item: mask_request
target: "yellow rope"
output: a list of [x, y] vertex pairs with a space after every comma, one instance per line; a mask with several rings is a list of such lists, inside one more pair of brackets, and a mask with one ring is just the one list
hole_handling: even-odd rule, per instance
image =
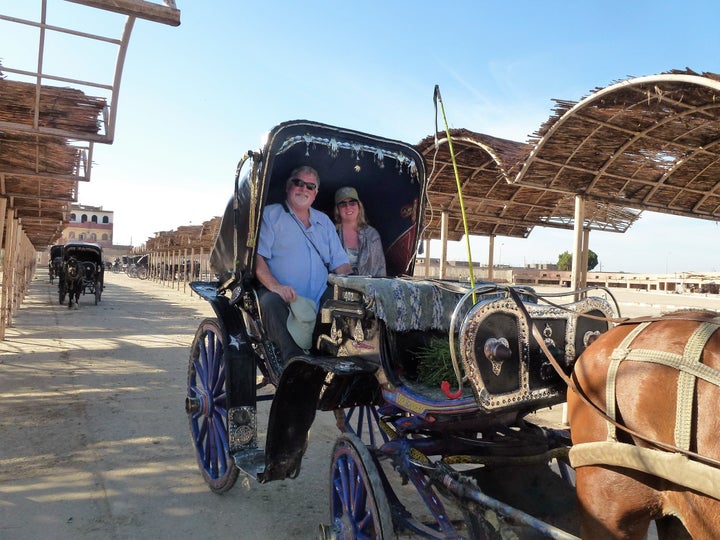
[[[470, 244], [468, 227], [465, 210], [460, 179], [451, 137], [438, 84], [434, 91], [434, 99], [439, 102], [448, 141], [448, 145], [456, 181], [458, 195], [462, 218], [464, 230], [468, 260], [469, 275], [471, 288], [474, 288], [475, 282]], [[475, 293], [473, 291], [473, 304], [476, 303]]]

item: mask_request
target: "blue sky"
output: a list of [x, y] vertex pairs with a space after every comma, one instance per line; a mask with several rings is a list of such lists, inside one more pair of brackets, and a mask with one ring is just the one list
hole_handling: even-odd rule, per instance
[[[232, 190], [235, 167], [243, 152], [258, 148], [263, 134], [279, 122], [302, 117], [416, 143], [434, 131], [433, 87], [439, 84], [449, 125], [524, 142], [551, 114], [554, 98], [578, 100], [594, 89], [622, 79], [689, 67], [697, 71], [720, 72], [720, 3], [713, 1], [606, 1], [602, 2], [518, 1], [316, 1], [176, 0], [183, 21], [178, 28], [137, 20], [123, 71], [115, 143], [95, 146], [92, 182], [80, 184], [80, 203], [98, 205], [115, 212], [115, 243], [141, 243], [155, 232], [200, 223], [220, 214]], [[624, 235], [594, 232], [590, 236], [590, 248], [597, 253], [603, 270], [637, 272], [720, 271], [720, 253], [708, 247], [717, 236], [717, 223], [647, 213]], [[503, 264], [555, 262], [562, 251], [572, 251], [573, 232], [536, 228], [528, 239], [496, 238], [496, 260]], [[58, 41], [50, 50], [45, 69], [70, 77], [111, 80], [115, 50], [105, 45], [94, 49]], [[119, 36], [124, 17], [58, 0], [48, 0], [48, 22], [62, 25], [72, 21], [86, 31]], [[16, 25], [0, 24], [0, 60], [8, 66], [35, 66], [33, 33], [16, 31]], [[0, 13], [21, 17], [40, 10], [40, 0], [0, 0]], [[474, 262], [487, 262], [487, 238], [472, 238]], [[465, 260], [464, 241], [450, 247], [450, 256]]]

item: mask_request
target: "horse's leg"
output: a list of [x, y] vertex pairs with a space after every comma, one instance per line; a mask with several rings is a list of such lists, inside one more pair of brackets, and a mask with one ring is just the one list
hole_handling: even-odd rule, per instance
[[576, 469], [577, 496], [581, 527], [581, 538], [586, 539], [608, 539], [641, 540], [645, 538], [656, 507], [654, 491], [648, 487], [609, 468], [587, 466]]
[[667, 516], [656, 521], [656, 526], [659, 540], [691, 540], [692, 538], [683, 524], [676, 516]]

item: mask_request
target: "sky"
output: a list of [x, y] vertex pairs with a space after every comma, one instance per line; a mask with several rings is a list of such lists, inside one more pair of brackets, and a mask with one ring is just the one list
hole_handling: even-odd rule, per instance
[[[580, 100], [593, 90], [630, 77], [656, 74], [673, 69], [720, 72], [720, 3], [715, 1], [611, 0], [601, 1], [376, 0], [318, 1], [175, 0], [182, 17], [179, 28], [137, 19], [122, 74], [115, 139], [112, 145], [95, 144], [91, 181], [80, 185], [78, 202], [114, 211], [114, 243], [139, 245], [156, 233], [220, 216], [233, 190], [235, 167], [245, 151], [260, 149], [263, 134], [282, 121], [304, 118], [414, 143], [435, 132], [434, 87], [439, 85], [449, 126], [525, 142], [552, 113], [553, 99]], [[599, 256], [598, 271], [663, 273], [720, 271], [720, 251], [708, 248], [717, 237], [718, 223], [646, 212], [626, 234], [591, 232], [589, 248]], [[49, 41], [44, 71], [78, 79], [111, 82], [117, 48], [106, 44], [88, 47], [85, 39]], [[495, 262], [504, 265], [555, 263], [563, 251], [573, 252], [573, 232], [536, 227], [527, 239], [495, 238]], [[126, 17], [60, 0], [48, 0], [48, 23], [119, 38]], [[37, 67], [36, 31], [0, 21], [0, 64], [32, 70]], [[41, 0], [0, 0], [0, 14], [37, 19]], [[488, 238], [471, 237], [472, 261], [488, 263]], [[449, 259], [467, 260], [465, 240], [449, 245]], [[439, 243], [433, 242], [430, 256], [440, 256]]]

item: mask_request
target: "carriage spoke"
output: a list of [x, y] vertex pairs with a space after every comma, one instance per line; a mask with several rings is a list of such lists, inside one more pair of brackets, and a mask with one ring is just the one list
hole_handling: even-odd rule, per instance
[[222, 492], [231, 488], [237, 479], [238, 471], [230, 454], [228, 433], [226, 379], [223, 357], [224, 338], [221, 330], [215, 319], [206, 319], [200, 326], [194, 340], [188, 371], [188, 388], [186, 405], [191, 432], [195, 445], [198, 462], [203, 476], [213, 491]]

